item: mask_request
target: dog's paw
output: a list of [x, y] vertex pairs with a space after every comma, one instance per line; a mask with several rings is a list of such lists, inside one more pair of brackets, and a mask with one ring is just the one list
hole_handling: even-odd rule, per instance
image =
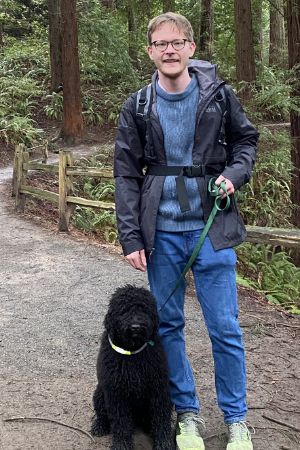
[[170, 439], [171, 440], [166, 440], [163, 442], [159, 442], [154, 444], [153, 449], [154, 450], [175, 450], [176, 446], [174, 441], [171, 436]]
[[95, 418], [92, 424], [90, 431], [92, 435], [97, 436], [104, 436], [109, 434], [110, 432], [110, 430], [109, 423], [101, 423], [98, 418]]

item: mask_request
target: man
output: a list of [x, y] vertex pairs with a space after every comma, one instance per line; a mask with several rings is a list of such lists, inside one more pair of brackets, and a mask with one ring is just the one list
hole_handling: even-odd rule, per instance
[[[198, 425], [203, 421], [199, 416], [200, 406], [196, 393], [193, 375], [185, 350], [184, 327], [184, 301], [185, 287], [184, 282], [170, 295], [197, 243], [212, 208], [214, 199], [208, 194], [208, 180], [215, 176], [215, 184], [224, 186], [220, 191], [223, 196], [229, 195], [231, 200], [229, 209], [217, 213], [192, 268], [197, 295], [211, 340], [215, 367], [215, 379], [218, 402], [229, 430], [228, 450], [252, 450], [251, 437], [246, 425], [246, 383], [244, 351], [241, 332], [237, 319], [237, 302], [235, 272], [236, 256], [233, 247], [245, 239], [245, 229], [237, 209], [233, 195], [235, 191], [248, 181], [254, 164], [258, 134], [247, 118], [233, 91], [216, 77], [216, 67], [204, 61], [189, 61], [195, 51], [192, 27], [184, 16], [168, 12], [151, 20], [148, 27], [148, 55], [157, 68], [152, 80], [152, 102], [147, 98], [138, 104], [136, 92], [127, 100], [121, 112], [116, 141], [114, 174], [116, 183], [116, 209], [120, 241], [127, 261], [137, 270], [147, 271], [151, 290], [157, 301], [160, 318], [160, 336], [168, 357], [171, 399], [177, 413], [176, 442], [179, 450], [201, 450], [205, 449]], [[137, 105], [146, 104], [150, 115], [141, 120], [137, 111]]]

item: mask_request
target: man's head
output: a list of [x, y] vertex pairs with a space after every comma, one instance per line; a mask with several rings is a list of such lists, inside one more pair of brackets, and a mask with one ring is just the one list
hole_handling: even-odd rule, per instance
[[196, 47], [193, 38], [193, 32], [190, 22], [183, 16], [169, 12], [156, 17], [151, 20], [148, 27], [148, 53], [150, 58], [154, 63], [158, 70], [160, 78], [178, 80], [182, 81], [183, 86], [187, 84], [185, 82], [188, 77], [187, 67], [189, 58], [193, 56]]
[[191, 25], [189, 21], [183, 16], [172, 12], [168, 12], [155, 17], [149, 22], [148, 27], [147, 33], [148, 41], [148, 45], [150, 46], [152, 42], [152, 35], [157, 29], [161, 27], [161, 25], [167, 23], [178, 29], [180, 31], [182, 31], [185, 37], [188, 41], [193, 42], [193, 30]]

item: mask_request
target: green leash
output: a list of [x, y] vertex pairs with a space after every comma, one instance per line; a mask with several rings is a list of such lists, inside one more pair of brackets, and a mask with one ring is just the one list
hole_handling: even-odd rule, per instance
[[193, 251], [183, 271], [177, 281], [172, 291], [163, 304], [157, 311], [161, 311], [177, 289], [183, 280], [185, 280], [185, 277], [195, 260], [201, 248], [211, 226], [218, 211], [224, 211], [228, 209], [230, 205], [230, 199], [228, 195], [226, 198], [226, 202], [224, 206], [225, 207], [221, 207], [221, 203], [223, 199], [222, 196], [224, 194], [220, 194], [220, 188], [227, 194], [227, 189], [224, 181], [221, 182], [220, 186], [217, 186], [215, 183], [216, 178], [210, 178], [208, 185], [208, 190], [211, 196], [215, 197], [214, 205], [206, 224]]

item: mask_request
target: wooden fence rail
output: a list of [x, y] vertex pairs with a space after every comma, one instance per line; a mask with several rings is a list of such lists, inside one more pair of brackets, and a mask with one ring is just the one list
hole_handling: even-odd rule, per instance
[[[26, 196], [32, 196], [46, 200], [58, 204], [59, 214], [59, 231], [68, 231], [70, 219], [76, 205], [110, 210], [114, 212], [115, 206], [113, 202], [98, 201], [72, 196], [73, 188], [72, 180], [74, 176], [78, 176], [99, 177], [109, 179], [113, 178], [112, 171], [105, 169], [101, 169], [94, 167], [83, 167], [75, 166], [72, 153], [68, 151], [60, 151], [59, 156], [59, 164], [48, 164], [40, 162], [36, 160], [30, 160], [29, 153], [23, 145], [17, 145], [15, 153], [13, 179], [13, 194], [16, 200], [16, 210], [20, 211], [24, 211]], [[251, 226], [247, 226], [247, 242], [266, 244], [291, 248], [300, 248], [300, 229], [286, 229], [266, 227]], [[54, 174], [58, 174], [59, 182], [59, 193], [56, 193], [26, 185], [26, 177], [29, 170], [40, 171]]]

